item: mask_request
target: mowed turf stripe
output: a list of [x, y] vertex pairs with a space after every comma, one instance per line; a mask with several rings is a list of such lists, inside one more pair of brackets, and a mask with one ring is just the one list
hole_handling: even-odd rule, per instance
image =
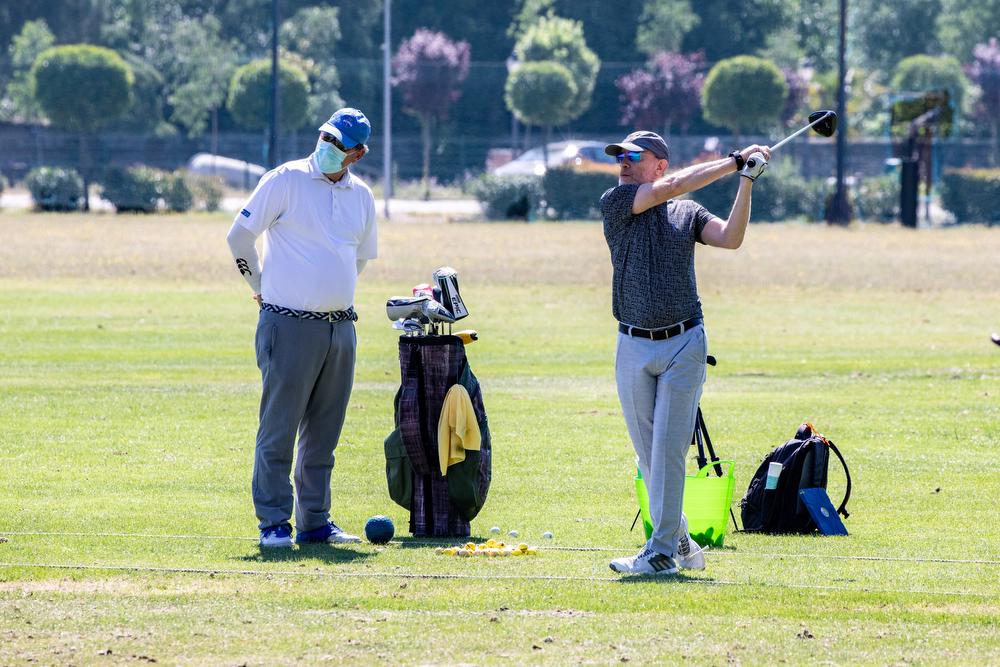
[[615, 583], [642, 580], [739, 587], [842, 591], [858, 593], [885, 594], [937, 595], [950, 597], [991, 598], [992, 594], [987, 592], [947, 591], [919, 589], [874, 588], [807, 584], [792, 584], [758, 581], [742, 581], [706, 579], [673, 575], [664, 577], [640, 575], [617, 577], [601, 577], [554, 575], [452, 574], [446, 573], [396, 572], [318, 572], [273, 571], [241, 569], [180, 568], [134, 565], [106, 565], [57, 563], [0, 562], [0, 568], [31, 568], [88, 571], [108, 571], [150, 573], [226, 575], [302, 578], [361, 578], [365, 579], [378, 578], [465, 580], [545, 581], [556, 582], [594, 582]]
[[[985, 565], [990, 566], [1000, 566], [1000, 560], [972, 559], [957, 559], [926, 557], [907, 557], [852, 555], [734, 551], [718, 550], [706, 548], [704, 552], [713, 558], [717, 556], [737, 557], [823, 559], [853, 561], [897, 562], [912, 563]], [[0, 535], [27, 537], [54, 537], [119, 538], [194, 540], [207, 540], [257, 542], [259, 538], [242, 536], [188, 535], [159, 535], [135, 533], [44, 532], [40, 531], [22, 532], [0, 531]], [[546, 551], [552, 551], [617, 553], [622, 551], [622, 547], [584, 546], [563, 546], [547, 545], [543, 547]], [[393, 540], [381, 546], [392, 546], [413, 545], [430, 547], [439, 546], [456, 546], [461, 538], [450, 540]], [[466, 539], [463, 543], [476, 540]]]

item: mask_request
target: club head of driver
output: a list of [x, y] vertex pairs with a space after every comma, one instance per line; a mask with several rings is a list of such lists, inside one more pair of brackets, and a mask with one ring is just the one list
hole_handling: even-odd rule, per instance
[[831, 110], [819, 110], [809, 114], [809, 122], [815, 132], [821, 136], [826, 137], [832, 137], [836, 131], [838, 123], [838, 118], [836, 113]]

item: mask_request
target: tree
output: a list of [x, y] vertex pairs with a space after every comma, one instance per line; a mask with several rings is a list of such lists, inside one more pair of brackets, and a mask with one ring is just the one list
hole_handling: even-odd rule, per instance
[[186, 19], [176, 24], [170, 36], [170, 41], [174, 55], [167, 67], [167, 97], [172, 109], [170, 119], [185, 128], [190, 138], [204, 134], [210, 119], [212, 124], [212, 153], [217, 154], [218, 109], [225, 103], [227, 88], [236, 66], [234, 54], [231, 45], [220, 36], [221, 24], [215, 17], [210, 15], [201, 20]]
[[19, 34], [13, 38], [9, 50], [11, 60], [12, 76], [6, 90], [6, 95], [0, 106], [0, 114], [3, 118], [25, 122], [36, 122], [44, 115], [33, 93], [30, 76], [31, 68], [39, 54], [51, 47], [55, 42], [55, 38], [44, 20], [26, 21]]
[[697, 24], [685, 35], [681, 50], [689, 52], [704, 49], [708, 62], [716, 62], [729, 57], [752, 52], [765, 45], [768, 37], [777, 27], [793, 23], [798, 3], [787, 0], [755, 0], [751, 2], [733, 2], [729, 0], [699, 0], [691, 5], [698, 18]]
[[645, 0], [636, 33], [636, 45], [638, 50], [648, 56], [652, 56], [659, 52], [679, 52], [685, 35], [698, 25], [701, 19], [692, 9], [690, 0]]
[[701, 90], [704, 83], [705, 62], [703, 53], [684, 54], [663, 52], [655, 55], [644, 69], [636, 70], [620, 77], [616, 82], [621, 94], [621, 124], [639, 128], [662, 128], [664, 137], [669, 137], [673, 126], [680, 125], [684, 130], [692, 115], [699, 107]]
[[286, 49], [302, 58], [300, 63], [309, 78], [310, 88], [308, 116], [316, 118], [328, 116], [335, 110], [343, 106], [343, 100], [339, 92], [339, 79], [335, 59], [331, 55], [341, 37], [338, 8], [324, 7], [310, 7], [298, 11], [281, 26], [280, 42]]
[[[839, 2], [815, 2], [803, 1], [795, 12], [797, 40], [804, 62], [800, 63], [818, 70], [835, 70], [838, 58], [838, 41], [835, 37], [839, 28]], [[859, 4], [868, 4], [855, 2], [848, 5], [848, 20], [852, 26], [857, 25], [855, 18]]]
[[435, 123], [447, 118], [451, 107], [461, 97], [461, 86], [468, 74], [470, 54], [468, 42], [453, 42], [443, 33], [418, 28], [410, 39], [403, 41], [393, 59], [394, 78], [391, 83], [402, 91], [405, 111], [419, 119], [421, 130], [424, 198], [429, 200], [430, 146]]
[[[236, 70], [231, 80], [226, 105], [229, 112], [237, 123], [251, 129], [264, 129], [269, 126], [271, 110], [271, 59], [258, 59]], [[309, 88], [307, 76], [299, 67], [279, 61], [279, 128], [287, 130], [296, 129], [303, 126], [308, 117], [308, 100]]]
[[514, 49], [515, 59], [521, 64], [546, 61], [559, 63], [570, 72], [576, 92], [570, 103], [568, 118], [562, 122], [549, 125], [560, 125], [578, 117], [590, 107], [600, 61], [594, 52], [587, 47], [581, 22], [550, 15], [541, 18], [527, 28], [517, 42]]
[[30, 76], [34, 95], [46, 116], [62, 129], [77, 133], [80, 169], [85, 188], [84, 210], [89, 210], [88, 192], [89, 156], [86, 145], [88, 136], [120, 117], [128, 109], [133, 81], [133, 74], [124, 60], [115, 52], [102, 47], [79, 44], [53, 47], [39, 54], [32, 67]]
[[166, 100], [165, 91], [166, 82], [162, 72], [151, 63], [132, 53], [120, 53], [134, 75], [130, 106], [116, 124], [116, 129], [141, 132], [150, 132], [161, 137], [177, 135], [177, 128], [166, 121], [164, 108]]
[[923, 54], [908, 57], [897, 65], [891, 81], [893, 88], [898, 92], [921, 92], [939, 90], [948, 90], [955, 114], [960, 115], [963, 111], [970, 83], [964, 74], [958, 60], [950, 56], [932, 56]]
[[978, 44], [987, 42], [989, 38], [996, 36], [1000, 25], [1000, 0], [941, 0], [941, 12], [937, 19], [937, 34], [944, 51], [955, 57], [961, 62], [970, 62], [974, 48]]
[[738, 144], [742, 130], [760, 130], [777, 122], [784, 107], [788, 92], [788, 87], [783, 74], [772, 62], [752, 56], [738, 56], [718, 63], [710, 70], [702, 90], [702, 107], [705, 118], [710, 122], [731, 129]]
[[1000, 150], [1000, 45], [996, 38], [991, 38], [988, 43], [977, 45], [973, 52], [974, 59], [967, 69], [968, 76], [977, 85], [981, 92], [977, 107], [978, 117], [990, 126], [993, 148], [990, 154], [990, 163], [996, 167]]
[[567, 123], [577, 115], [572, 105], [579, 93], [573, 74], [566, 66], [554, 61], [539, 61], [526, 63], [516, 68], [509, 76], [505, 88], [505, 103], [519, 121], [528, 125], [541, 126], [545, 128], [545, 140], [543, 146], [543, 162], [548, 165], [548, 145], [551, 141], [552, 127]]
[[941, 10], [941, 0], [908, 0], [904, 2], [858, 2], [858, 14], [853, 24], [855, 37], [863, 55], [861, 62], [872, 71], [891, 72], [893, 67], [904, 58], [921, 53], [933, 53], [937, 48], [935, 21]]
[[808, 83], [799, 71], [792, 69], [783, 69], [782, 71], [788, 88], [788, 92], [785, 103], [780, 116], [781, 121], [786, 123], [794, 119], [798, 116], [809, 97], [809, 88]]

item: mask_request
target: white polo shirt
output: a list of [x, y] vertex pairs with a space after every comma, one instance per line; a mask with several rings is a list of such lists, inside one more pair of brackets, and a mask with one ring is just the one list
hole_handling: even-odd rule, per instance
[[264, 302], [299, 310], [320, 311], [343, 310], [353, 305], [357, 276], [357, 261], [377, 258], [377, 231], [374, 198], [370, 187], [349, 171], [335, 184], [322, 174], [312, 156], [283, 164], [263, 176], [236, 220], [256, 237], [264, 234], [261, 276], [261, 293]]

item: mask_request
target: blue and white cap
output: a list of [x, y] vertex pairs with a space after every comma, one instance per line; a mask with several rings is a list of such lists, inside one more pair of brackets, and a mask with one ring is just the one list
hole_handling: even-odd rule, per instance
[[326, 132], [334, 136], [348, 149], [358, 145], [364, 145], [368, 140], [371, 133], [371, 124], [365, 115], [357, 109], [351, 108], [344, 108], [335, 112], [328, 121], [320, 127], [319, 131]]

